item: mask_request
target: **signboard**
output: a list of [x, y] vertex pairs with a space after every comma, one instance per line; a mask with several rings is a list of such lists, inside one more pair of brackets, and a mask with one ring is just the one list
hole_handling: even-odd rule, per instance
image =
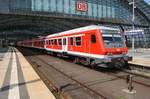
[[77, 1], [76, 4], [76, 9], [77, 11], [86, 12], [88, 11], [88, 3], [87, 3], [83, 1]]
[[131, 30], [130, 31], [126, 31], [125, 30], [124, 35], [135, 35], [144, 34], [144, 30]]

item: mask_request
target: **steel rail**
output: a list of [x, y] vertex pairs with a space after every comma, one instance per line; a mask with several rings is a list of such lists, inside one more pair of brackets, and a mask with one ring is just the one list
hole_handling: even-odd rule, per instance
[[[107, 98], [94, 90], [85, 85], [81, 82], [73, 78], [62, 71], [49, 64], [44, 60], [43, 59], [38, 57], [39, 56], [33, 56], [35, 57], [45, 64], [51, 67], [65, 76], [79, 84], [81, 86], [87, 89], [97, 95], [101, 97], [100, 98], [105, 99]], [[116, 77], [120, 79], [126, 80], [126, 75], [122, 76], [116, 75], [118, 74], [110, 73], [104, 73], [110, 76]], [[150, 85], [146, 84], [143, 83], [135, 80], [133, 80], [133, 82], [147, 87], [150, 87]], [[123, 73], [131, 74], [134, 75], [138, 75], [131, 72], [126, 72], [122, 70]], [[138, 76], [140, 76], [139, 74]], [[141, 77], [143, 77], [142, 75]]]
[[87, 89], [93, 93], [101, 97], [99, 98], [101, 99], [108, 99], [106, 97], [101, 94], [90, 88], [86, 85], [79, 81], [73, 78], [60, 70], [49, 64], [42, 59], [36, 56], [33, 56], [37, 58], [44, 63], [49, 66], [56, 70], [58, 72], [62, 74], [68, 78], [75, 82], [81, 86]]
[[[41, 58], [39, 58], [38, 56], [33, 56], [39, 60], [43, 63], [53, 68], [55, 70], [63, 75], [66, 77], [77, 83], [79, 85], [82, 86], [85, 89], [89, 90], [90, 92], [96, 95], [99, 96], [99, 99], [107, 99], [106, 96], [104, 96], [103, 95], [90, 88], [87, 85], [84, 84], [83, 83], [71, 77], [72, 77], [63, 72], [64, 72], [54, 67], [54, 66], [47, 63], [46, 61]], [[50, 83], [51, 81], [49, 81], [48, 77], [45, 74], [39, 70], [41, 74], [43, 74], [44, 75], [44, 78], [47, 78], [47, 79]], [[37, 65], [35, 61], [33, 65], [33, 61], [30, 60], [26, 58], [31, 63], [31, 65], [35, 66], [34, 65]], [[55, 87], [56, 89], [58, 89], [61, 94], [61, 90], [58, 87]], [[33, 52], [30, 52], [30, 53], [33, 53]], [[35, 54], [35, 51], [34, 54]], [[52, 84], [55, 85], [55, 84]], [[67, 99], [67, 98], [64, 98]], [[67, 97], [65, 96], [65, 97]], [[37, 66], [38, 67], [38, 66]]]
[[[49, 89], [53, 89], [50, 91], [58, 93], [63, 99], [68, 99], [67, 96], [62, 93], [61, 92], [57, 86], [55, 86], [55, 84], [50, 80], [48, 78], [45, 74], [38, 69], [38, 65], [30, 60], [26, 57], [25, 57], [28, 62], [29, 62], [36, 72], [41, 78]], [[18, 56], [16, 52], [17, 52], [16, 49], [14, 49], [15, 55]]]

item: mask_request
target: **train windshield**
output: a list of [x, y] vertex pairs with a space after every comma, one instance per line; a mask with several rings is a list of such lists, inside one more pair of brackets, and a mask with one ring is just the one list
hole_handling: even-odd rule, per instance
[[108, 48], [116, 48], [120, 47], [118, 48], [125, 47], [125, 44], [121, 35], [122, 34], [117, 33], [119, 32], [117, 31], [112, 30], [114, 31], [111, 30], [106, 30], [108, 31], [103, 31], [102, 35], [103, 41], [104, 39], [105, 47]]

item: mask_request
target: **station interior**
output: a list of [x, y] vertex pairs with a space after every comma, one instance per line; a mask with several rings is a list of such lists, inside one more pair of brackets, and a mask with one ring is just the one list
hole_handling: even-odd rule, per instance
[[[0, 0], [0, 99], [150, 99], [150, 27], [150, 0]], [[70, 30], [78, 28], [77, 29], [83, 32], [81, 28], [90, 26], [101, 27], [113, 30], [118, 30], [124, 40], [117, 43], [123, 42], [119, 45], [115, 42], [112, 33], [112, 42], [113, 48], [105, 46], [107, 42], [102, 42], [100, 47], [104, 47], [105, 48], [92, 47], [87, 42], [92, 43], [92, 35], [90, 40], [85, 43], [90, 46], [87, 52], [82, 52], [83, 48], [81, 46], [77, 46], [77, 41], [80, 41], [78, 45], [81, 45], [81, 37], [77, 39], [76, 32], [63, 38], [61, 36], [61, 44], [59, 44], [59, 37], [58, 33]], [[32, 42], [31, 46], [25, 46], [27, 45], [19, 42], [30, 40], [37, 40], [53, 34], [56, 34], [58, 36], [57, 43], [52, 45], [58, 45], [62, 47], [57, 53], [58, 48], [46, 48], [45, 45], [40, 48], [33, 46], [37, 42]], [[73, 39], [72, 48], [75, 47], [80, 48], [79, 52], [67, 49], [69, 49], [68, 45], [71, 44], [71, 36]], [[49, 41], [47, 38], [44, 43], [40, 41], [38, 44], [50, 44], [51, 39], [53, 43], [55, 39], [52, 35]], [[98, 42], [94, 34], [93, 45]], [[92, 53], [91, 49], [94, 49], [95, 53]], [[110, 68], [106, 68], [106, 66], [114, 66]], [[68, 41], [66, 44], [66, 37]], [[102, 33], [102, 36], [106, 35]], [[72, 52], [74, 54], [68, 54]], [[101, 51], [101, 54], [97, 53]]]

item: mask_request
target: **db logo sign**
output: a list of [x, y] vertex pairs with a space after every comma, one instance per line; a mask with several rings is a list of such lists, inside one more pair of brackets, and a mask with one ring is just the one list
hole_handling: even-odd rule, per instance
[[76, 8], [78, 11], [87, 12], [88, 10], [88, 4], [85, 2], [81, 1], [77, 1], [76, 4]]

